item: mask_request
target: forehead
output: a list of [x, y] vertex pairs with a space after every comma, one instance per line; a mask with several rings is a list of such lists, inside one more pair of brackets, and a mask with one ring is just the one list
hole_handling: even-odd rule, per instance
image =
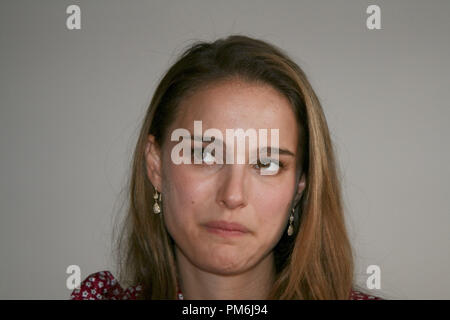
[[217, 128], [225, 134], [226, 129], [279, 129], [280, 147], [287, 148], [296, 153], [298, 130], [296, 119], [289, 100], [271, 86], [264, 84], [249, 83], [237, 80], [229, 80], [202, 87], [192, 94], [181, 100], [177, 119], [172, 126], [172, 130], [178, 128], [185, 128], [193, 132], [194, 120], [201, 120], [203, 131], [210, 128]]

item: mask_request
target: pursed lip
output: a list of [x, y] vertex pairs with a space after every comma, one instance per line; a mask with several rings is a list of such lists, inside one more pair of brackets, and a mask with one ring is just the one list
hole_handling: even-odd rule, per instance
[[244, 233], [248, 233], [249, 231], [246, 227], [238, 223], [233, 222], [221, 221], [212, 221], [207, 223], [206, 222], [205, 226], [210, 229], [220, 231], [234, 233], [239, 233], [243, 234]]

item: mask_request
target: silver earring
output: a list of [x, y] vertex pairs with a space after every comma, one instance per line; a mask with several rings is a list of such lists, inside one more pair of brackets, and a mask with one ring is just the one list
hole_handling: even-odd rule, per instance
[[160, 203], [161, 201], [161, 193], [158, 192], [155, 187], [155, 191], [153, 197], [155, 201], [154, 205], [153, 206], [153, 210], [154, 214], [159, 214], [161, 211]]
[[289, 226], [287, 232], [288, 236], [292, 236], [292, 235], [294, 231], [293, 223], [294, 221], [294, 208], [292, 208], [291, 213], [289, 219]]

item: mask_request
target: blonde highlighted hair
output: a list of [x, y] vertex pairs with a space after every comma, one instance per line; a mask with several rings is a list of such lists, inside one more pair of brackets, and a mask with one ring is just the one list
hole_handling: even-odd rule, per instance
[[274, 249], [277, 275], [269, 299], [348, 299], [352, 288], [353, 276], [353, 256], [345, 226], [340, 186], [332, 143], [322, 107], [304, 72], [280, 49], [264, 41], [240, 35], [233, 35], [213, 42], [198, 42], [190, 46], [168, 70], [158, 85], [144, 119], [134, 153], [129, 184], [128, 211], [117, 244], [120, 267], [120, 280], [143, 287], [140, 299], [176, 299], [176, 272], [173, 240], [166, 230], [162, 217], [152, 213], [153, 199], [153, 187], [147, 176], [144, 156], [148, 135], [153, 134], [159, 147], [163, 146], [168, 135], [167, 130], [176, 116], [180, 100], [208, 83], [235, 78], [270, 85], [290, 100], [300, 130], [296, 176], [298, 180], [303, 172], [306, 177], [306, 187], [295, 211], [294, 235], [290, 237], [284, 235]]

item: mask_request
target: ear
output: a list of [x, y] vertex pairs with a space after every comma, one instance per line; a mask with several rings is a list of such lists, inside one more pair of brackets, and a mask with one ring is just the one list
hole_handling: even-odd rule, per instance
[[145, 149], [145, 156], [147, 175], [150, 181], [155, 188], [161, 193], [161, 184], [162, 180], [161, 167], [161, 152], [160, 148], [157, 143], [155, 137], [152, 135], [148, 135], [148, 137]]
[[304, 190], [306, 186], [306, 178], [304, 173], [303, 173], [298, 183], [297, 188], [297, 193], [296, 193], [294, 201], [295, 205], [296, 206], [300, 200]]

